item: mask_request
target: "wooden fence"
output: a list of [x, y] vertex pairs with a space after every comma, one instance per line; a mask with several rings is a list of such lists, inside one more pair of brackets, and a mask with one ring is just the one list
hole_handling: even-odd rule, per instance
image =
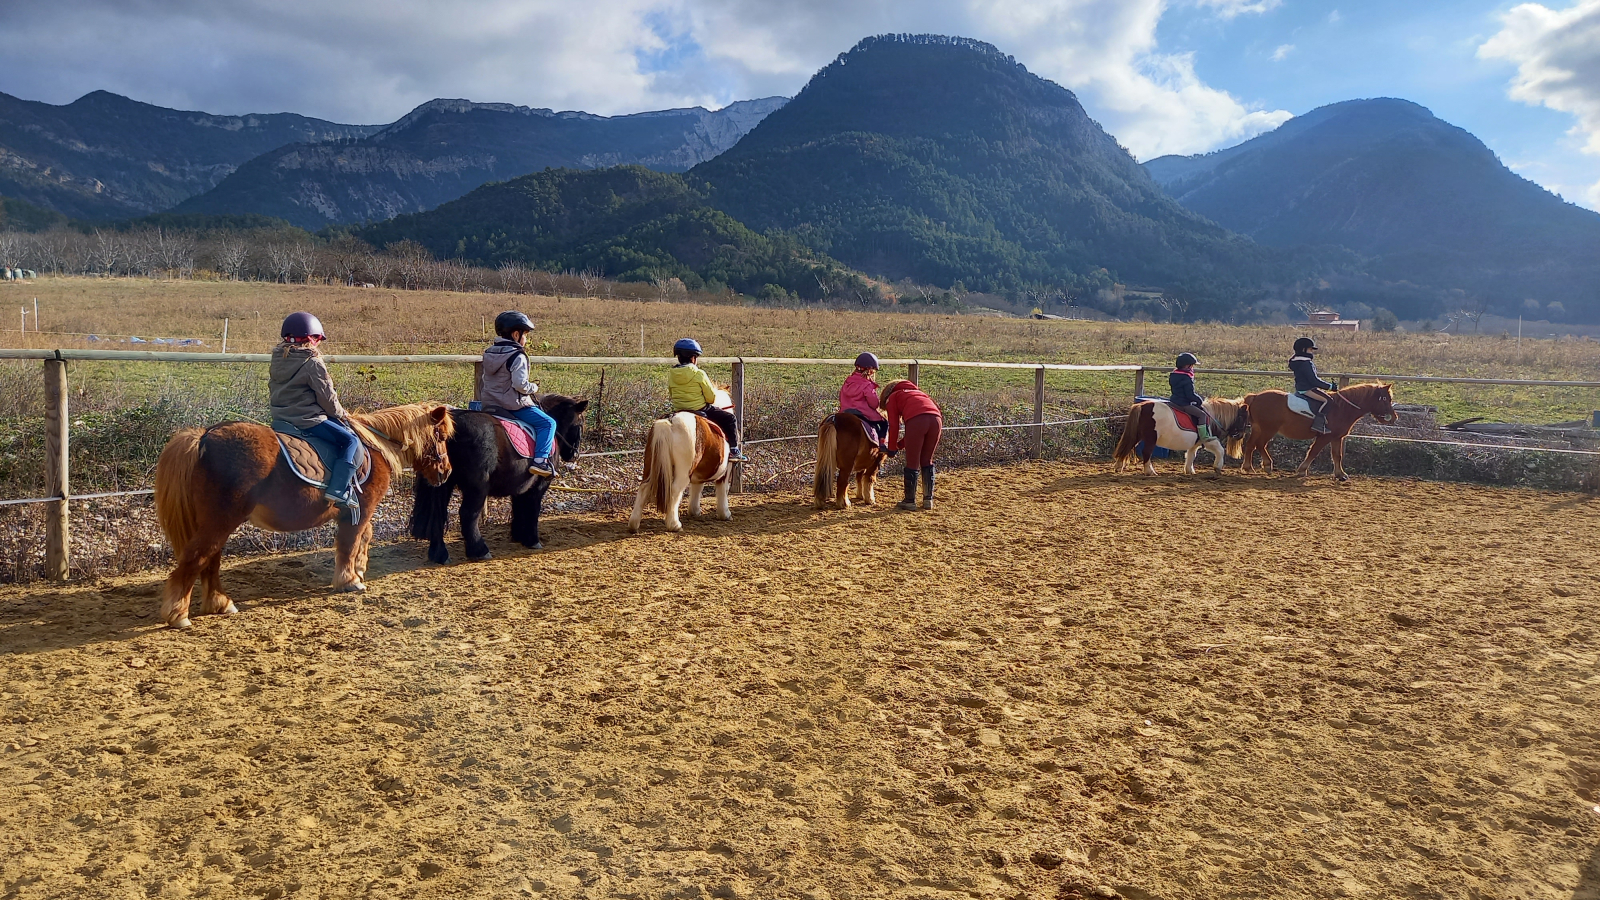
[[[0, 359], [43, 361], [46, 435], [46, 481], [49, 497], [0, 500], [0, 505], [46, 504], [46, 576], [53, 580], [67, 580], [70, 570], [70, 501], [150, 494], [149, 489], [72, 495], [68, 468], [69, 428], [67, 365], [73, 361], [129, 361], [192, 364], [270, 363], [269, 354], [73, 349], [49, 350], [0, 349]], [[1133, 374], [1133, 396], [1144, 395], [1146, 371], [1166, 372], [1167, 368], [1131, 364], [1093, 365], [971, 361], [932, 359], [882, 359], [882, 366], [906, 366], [909, 380], [918, 382], [923, 367], [1031, 370], [1035, 378], [1031, 422], [970, 426], [966, 428], [1028, 428], [1030, 440], [1029, 455], [1036, 460], [1042, 456], [1044, 427], [1053, 424], [1044, 420], [1046, 373], [1054, 371], [1079, 372], [1125, 372]], [[731, 365], [734, 412], [742, 434], [745, 408], [745, 374], [747, 365], [853, 366], [853, 359], [761, 357], [702, 357], [702, 363]], [[1347, 373], [1329, 375], [1343, 387], [1353, 379], [1379, 379], [1387, 381], [1587, 388], [1600, 389], [1600, 382], [1493, 379]], [[482, 357], [474, 355], [379, 355], [341, 354], [326, 357], [330, 363], [361, 364], [449, 364], [474, 366], [475, 396], [481, 393]], [[670, 358], [529, 356], [531, 366], [670, 365], [676, 361]], [[1198, 371], [1209, 375], [1286, 378], [1284, 371], [1203, 369]], [[733, 490], [743, 492], [743, 466], [734, 467]]]

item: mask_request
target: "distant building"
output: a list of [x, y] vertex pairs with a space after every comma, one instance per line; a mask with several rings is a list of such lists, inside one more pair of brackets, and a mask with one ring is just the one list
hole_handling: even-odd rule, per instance
[[1307, 322], [1297, 323], [1301, 327], [1323, 328], [1339, 330], [1359, 331], [1359, 320], [1347, 320], [1341, 319], [1336, 311], [1325, 309], [1320, 309], [1309, 313]]

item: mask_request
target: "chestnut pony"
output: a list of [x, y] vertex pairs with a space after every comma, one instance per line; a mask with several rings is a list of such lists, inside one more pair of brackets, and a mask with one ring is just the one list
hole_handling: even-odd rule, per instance
[[[160, 616], [169, 627], [189, 628], [190, 599], [197, 577], [203, 582], [202, 614], [233, 614], [238, 610], [220, 588], [221, 552], [232, 532], [247, 521], [268, 531], [291, 532], [311, 529], [335, 519], [338, 512], [321, 491], [297, 478], [284, 460], [273, 430], [261, 424], [235, 421], [209, 427], [180, 429], [169, 441], [158, 460], [155, 477], [155, 498], [158, 520], [173, 549], [175, 566], [164, 587]], [[375, 508], [388, 490], [393, 475], [406, 465], [435, 485], [451, 475], [446, 443], [453, 429], [447, 407], [436, 404], [413, 404], [351, 414], [350, 424], [369, 452], [372, 471], [360, 494], [360, 525], [352, 525], [350, 515], [338, 516], [334, 590], [363, 591]]]
[[831, 502], [840, 510], [850, 507], [849, 487], [852, 476], [856, 478], [855, 499], [866, 505], [875, 504], [875, 484], [883, 453], [867, 434], [867, 425], [860, 417], [847, 413], [838, 413], [825, 418], [819, 427], [817, 457], [814, 479], [814, 508], [821, 509]]
[[[653, 422], [645, 440], [643, 474], [629, 522], [629, 532], [639, 532], [644, 506], [651, 504], [664, 514], [667, 531], [682, 531], [679, 507], [686, 490], [689, 494], [690, 515], [699, 516], [704, 485], [711, 482], [715, 486], [718, 518], [727, 520], [732, 518], [728, 499], [732, 467], [726, 438], [720, 428], [706, 418], [686, 410]], [[725, 393], [719, 389], [719, 398]]]
[[1380, 422], [1392, 423], [1399, 417], [1393, 406], [1392, 385], [1380, 382], [1365, 382], [1332, 392], [1326, 410], [1327, 434], [1316, 434], [1311, 427], [1311, 419], [1288, 410], [1286, 392], [1279, 390], [1270, 390], [1248, 395], [1243, 399], [1248, 409], [1252, 428], [1244, 449], [1243, 470], [1248, 473], [1255, 471], [1254, 460], [1256, 451], [1261, 453], [1267, 474], [1273, 472], [1273, 459], [1268, 449], [1269, 440], [1280, 433], [1290, 440], [1312, 440], [1312, 445], [1295, 474], [1300, 477], [1308, 474], [1312, 462], [1324, 446], [1329, 446], [1336, 479], [1341, 482], [1350, 480], [1342, 465], [1345, 439], [1356, 423], [1369, 414]]

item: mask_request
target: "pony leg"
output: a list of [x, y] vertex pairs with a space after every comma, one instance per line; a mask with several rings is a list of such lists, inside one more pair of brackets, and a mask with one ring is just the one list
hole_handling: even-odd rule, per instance
[[543, 549], [539, 531], [539, 521], [542, 510], [542, 503], [549, 484], [548, 479], [543, 479], [527, 491], [511, 497], [511, 539], [530, 549]]
[[204, 591], [201, 614], [236, 614], [238, 610], [234, 603], [222, 592], [220, 580], [221, 551], [219, 551], [208, 559], [200, 576]]
[[1330, 443], [1330, 451], [1336, 478], [1339, 482], [1345, 482], [1350, 480], [1342, 465], [1344, 453], [1344, 438], [1340, 439]]
[[1215, 471], [1218, 475], [1222, 473], [1224, 469], [1225, 452], [1220, 441], [1214, 439], [1207, 444], [1207, 449], [1214, 455]]
[[691, 516], [697, 518], [702, 515], [701, 506], [704, 488], [704, 484], [691, 482], [688, 493], [689, 499], [689, 512]]
[[716, 484], [715, 489], [718, 517], [723, 520], [731, 520], [732, 516], [729, 503], [730, 481], [725, 478]]
[[666, 527], [668, 531], [677, 532], [682, 530], [682, 523], [680, 515], [680, 506], [688, 489], [689, 474], [685, 473], [680, 475], [674, 472], [675, 476], [671, 487], [666, 515]]
[[459, 515], [466, 554], [469, 560], [480, 561], [492, 558], [492, 554], [481, 532], [481, 524], [487, 497], [483, 492], [467, 488], [463, 484]]
[[199, 532], [179, 555], [174, 568], [164, 586], [160, 615], [165, 624], [174, 628], [189, 628], [191, 623], [189, 617], [191, 597], [196, 580], [210, 565], [211, 560], [216, 559], [220, 563], [220, 555], [228, 534], [219, 537], [214, 533]]
[[851, 475], [847, 467], [841, 467], [835, 481], [835, 504], [838, 509], [848, 509], [851, 505], [849, 493], [851, 485]]
[[371, 519], [364, 519], [364, 526], [351, 525], [346, 515], [340, 514], [336, 531], [334, 579], [330, 586], [333, 590], [345, 592], [363, 592], [366, 588], [355, 570], [354, 561], [361, 530]]
[[641, 485], [636, 491], [636, 498], [633, 510], [629, 518], [628, 532], [634, 534], [639, 533], [645, 500], [645, 485]]
[[1195, 461], [1199, 452], [1200, 446], [1198, 442], [1185, 451], [1185, 460], [1184, 473], [1191, 476], [1196, 474]]
[[1313, 441], [1312, 445], [1301, 465], [1295, 471], [1296, 477], [1303, 477], [1307, 475], [1315, 458], [1319, 455], [1323, 447], [1330, 443], [1325, 435], [1318, 435]]
[[1157, 473], [1152, 461], [1154, 450], [1154, 441], [1146, 441], [1141, 457], [1146, 475], [1155, 475]]
[[870, 462], [870, 467], [859, 476], [865, 483], [866, 488], [864, 501], [866, 505], [875, 505], [876, 501], [875, 490], [879, 467], [877, 459]]

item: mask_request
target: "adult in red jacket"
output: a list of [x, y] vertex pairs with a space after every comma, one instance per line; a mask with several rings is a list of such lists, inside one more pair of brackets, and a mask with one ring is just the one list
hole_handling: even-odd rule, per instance
[[[922, 509], [933, 509], [935, 470], [933, 459], [942, 431], [942, 416], [936, 404], [910, 380], [898, 380], [883, 387], [879, 405], [888, 416], [888, 455], [892, 457], [903, 447], [906, 451], [905, 466], [905, 499], [896, 506], [904, 510], [917, 510], [916, 495], [919, 469], [924, 483]], [[900, 438], [900, 425], [903, 420], [905, 424], [904, 440]]]

